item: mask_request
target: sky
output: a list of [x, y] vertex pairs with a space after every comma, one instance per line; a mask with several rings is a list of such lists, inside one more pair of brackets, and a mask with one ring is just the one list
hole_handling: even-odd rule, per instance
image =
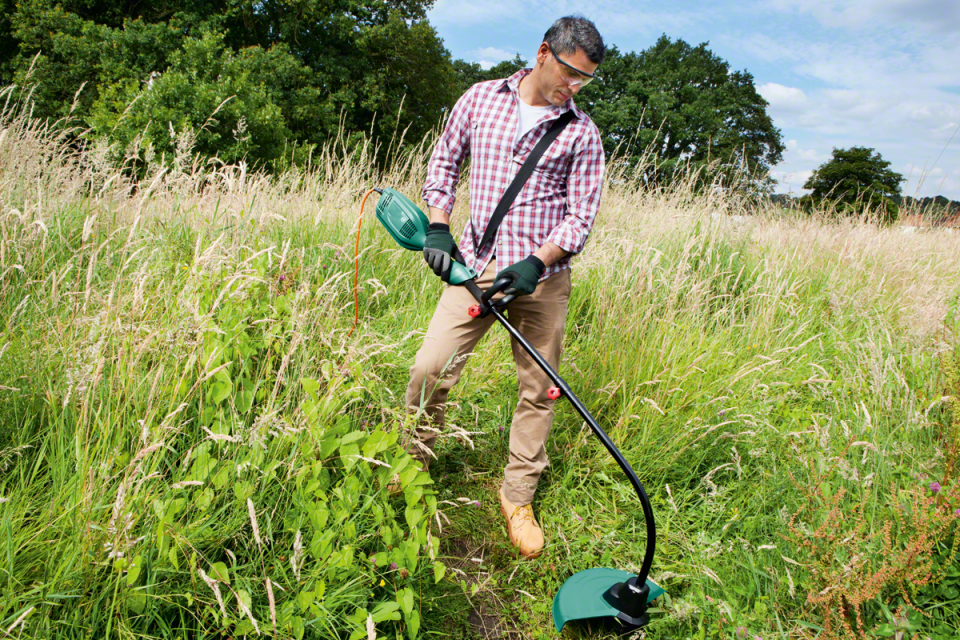
[[960, 200], [960, 0], [734, 0], [654, 2], [643, 0], [595, 0], [587, 4], [559, 0], [437, 0], [427, 16], [453, 57], [489, 66], [518, 54], [531, 61], [546, 29], [556, 18], [579, 12], [595, 22], [607, 45], [616, 45], [621, 52], [646, 50], [663, 34], [695, 45], [708, 41], [710, 50], [730, 63], [732, 69], [750, 71], [787, 148], [782, 162], [772, 170], [779, 193], [805, 194], [802, 186], [814, 169], [830, 159], [833, 148], [872, 147], [907, 179], [902, 193], [918, 197], [938, 195]]

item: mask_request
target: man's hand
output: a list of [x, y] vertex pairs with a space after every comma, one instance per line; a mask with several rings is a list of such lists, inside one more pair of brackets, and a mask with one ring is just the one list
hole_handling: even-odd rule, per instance
[[502, 270], [497, 274], [496, 279], [509, 278], [514, 282], [504, 290], [505, 297], [498, 303], [504, 306], [517, 297], [532, 294], [535, 290], [546, 268], [544, 262], [534, 255], [530, 256]]
[[431, 223], [428, 228], [425, 241], [423, 253], [425, 260], [434, 272], [438, 276], [445, 282], [449, 282], [452, 260], [452, 255], [456, 246], [448, 224], [438, 223]]

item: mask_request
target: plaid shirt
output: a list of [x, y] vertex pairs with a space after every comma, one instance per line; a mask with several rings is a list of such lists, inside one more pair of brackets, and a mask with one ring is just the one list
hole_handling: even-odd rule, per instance
[[[465, 158], [470, 156], [470, 224], [466, 225], [458, 246], [467, 264], [480, 273], [496, 255], [499, 267], [504, 268], [525, 258], [549, 241], [572, 254], [582, 252], [599, 208], [605, 163], [600, 134], [594, 123], [569, 100], [562, 107], [555, 107], [530, 131], [515, 143], [519, 122], [518, 89], [521, 79], [531, 72], [525, 68], [506, 79], [479, 83], [470, 88], [457, 102], [430, 159], [423, 197], [428, 205], [449, 212], [453, 209], [460, 168]], [[554, 119], [571, 108], [576, 116], [546, 151], [504, 218], [494, 242], [477, 256], [475, 250], [501, 197], [532, 150]], [[570, 255], [547, 267], [542, 279], [569, 267]]]

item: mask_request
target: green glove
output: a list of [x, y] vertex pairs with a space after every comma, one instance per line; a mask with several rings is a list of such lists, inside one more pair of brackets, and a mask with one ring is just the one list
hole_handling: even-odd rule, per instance
[[423, 254], [426, 261], [434, 272], [438, 276], [445, 282], [449, 282], [451, 268], [453, 260], [452, 255], [457, 247], [447, 224], [439, 223], [431, 223], [428, 228], [424, 244]]
[[496, 279], [509, 278], [513, 280], [513, 284], [504, 290], [505, 297], [499, 301], [498, 305], [506, 305], [518, 296], [533, 294], [546, 267], [543, 262], [533, 254], [526, 258], [504, 269], [497, 274]]

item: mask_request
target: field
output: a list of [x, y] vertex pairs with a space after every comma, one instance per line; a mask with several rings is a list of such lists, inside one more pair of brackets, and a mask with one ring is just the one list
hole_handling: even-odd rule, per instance
[[[393, 186], [418, 201], [431, 141], [395, 157], [386, 173], [374, 171], [369, 147], [347, 154], [334, 142], [304, 170], [272, 177], [192, 157], [188, 135], [175, 159], [154, 158], [136, 185], [96, 144], [78, 149], [63, 128], [35, 121], [9, 103], [0, 121], [0, 629], [4, 638], [194, 638], [553, 637], [551, 598], [568, 576], [592, 566], [638, 570], [644, 547], [643, 516], [626, 480], [569, 406], [560, 404], [548, 451], [551, 460], [534, 504], [549, 544], [540, 560], [523, 562], [511, 551], [496, 503], [517, 387], [507, 335], [495, 326], [473, 355], [452, 398], [451, 422], [429, 474], [414, 469], [399, 440], [413, 421], [401, 410], [406, 374], [442, 286], [417, 255], [397, 248], [367, 209], [360, 236], [359, 323], [354, 333], [353, 250], [361, 194], [371, 186]], [[750, 205], [725, 192], [698, 193], [687, 184], [656, 191], [612, 175], [588, 249], [577, 260], [561, 373], [624, 452], [652, 496], [659, 536], [652, 578], [667, 589], [641, 638], [955, 637], [960, 631], [960, 571], [955, 553], [960, 499], [955, 467], [960, 416], [960, 235], [939, 231], [904, 234], [898, 228]], [[604, 637], [605, 631], [567, 628], [565, 637]], [[385, 484], [398, 472], [404, 494], [391, 498]], [[464, 223], [468, 204], [464, 186], [453, 220]]]

